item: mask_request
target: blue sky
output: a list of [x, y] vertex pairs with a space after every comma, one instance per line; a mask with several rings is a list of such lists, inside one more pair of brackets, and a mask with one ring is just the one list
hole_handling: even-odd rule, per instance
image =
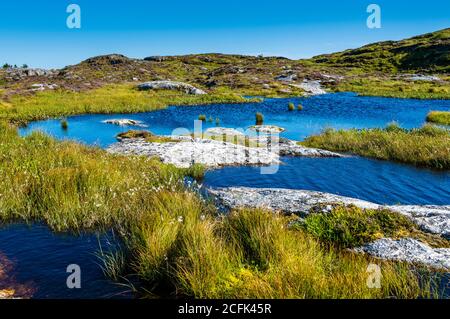
[[[0, 5], [0, 63], [22, 64], [26, 63], [34, 67], [60, 67], [78, 62], [92, 56], [113, 53], [121, 53], [131, 57], [140, 58], [151, 55], [168, 55], [215, 52], [257, 55], [258, 54], [284, 56], [291, 58], [305, 58], [320, 54], [343, 50], [382, 40], [395, 40], [450, 27], [450, 0], [444, 0], [354, 0], [340, 1], [332, 0], [308, 1], [229, 0], [225, 1], [201, 0], [181, 1], [133, 0], [123, 1], [89, 0], [29, 0], [23, 1], [3, 1]], [[368, 29], [366, 25], [366, 7], [372, 3], [380, 5], [382, 12], [382, 29]], [[71, 2], [81, 6], [82, 29], [68, 29], [66, 25], [66, 8]]]

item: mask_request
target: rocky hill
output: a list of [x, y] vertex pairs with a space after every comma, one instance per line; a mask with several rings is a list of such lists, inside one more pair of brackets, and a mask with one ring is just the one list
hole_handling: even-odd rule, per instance
[[321, 55], [313, 58], [312, 61], [321, 65], [336, 67], [352, 67], [361, 68], [367, 71], [396, 72], [430, 72], [439, 73], [450, 72], [450, 28], [399, 41], [388, 41], [376, 43], [364, 46], [360, 48], [326, 55]]
[[[371, 44], [360, 48], [332, 54], [318, 56], [307, 60], [292, 60], [281, 57], [271, 57], [216, 54], [200, 54], [181, 56], [152, 56], [142, 59], [134, 59], [118, 54], [114, 54], [90, 58], [78, 64], [57, 70], [49, 70], [16, 68], [0, 69], [0, 96], [61, 88], [78, 91], [100, 87], [106, 84], [169, 80], [189, 83], [208, 92], [234, 91], [240, 94], [273, 96], [301, 94], [304, 90], [302, 81], [320, 80], [321, 85], [337, 91], [341, 82], [345, 84], [359, 78], [364, 80], [368, 74], [383, 78], [394, 77], [398, 73], [450, 73], [450, 28], [400, 41], [390, 41]], [[448, 74], [444, 74], [444, 79], [448, 79]], [[349, 88], [341, 86], [345, 91]], [[427, 87], [426, 90], [435, 89]]]

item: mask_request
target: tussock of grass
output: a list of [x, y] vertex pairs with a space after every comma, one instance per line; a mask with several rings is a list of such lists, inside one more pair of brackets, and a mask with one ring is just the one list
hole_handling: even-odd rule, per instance
[[319, 148], [341, 152], [349, 152], [369, 157], [386, 160], [391, 160], [426, 167], [438, 169], [450, 169], [450, 138], [449, 131], [428, 125], [419, 129], [405, 130], [391, 124], [387, 129], [339, 130], [338, 131], [331, 129], [326, 130], [321, 134], [307, 138], [302, 144], [306, 146]]
[[431, 111], [427, 116], [426, 120], [429, 122], [436, 123], [436, 124], [449, 125], [450, 127], [450, 112], [442, 111]]
[[255, 117], [256, 117], [256, 125], [262, 125], [264, 121], [264, 117], [263, 114], [258, 112]]

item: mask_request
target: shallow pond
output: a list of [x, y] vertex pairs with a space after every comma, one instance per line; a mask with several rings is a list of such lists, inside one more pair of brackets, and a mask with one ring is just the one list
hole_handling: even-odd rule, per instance
[[[80, 236], [55, 234], [44, 225], [36, 225], [30, 226], [22, 224], [3, 226], [0, 232], [0, 256], [11, 263], [10, 271], [6, 274], [13, 288], [16, 285], [24, 286], [30, 293], [31, 297], [41, 299], [62, 299], [79, 298], [85, 299], [102, 298], [131, 298], [132, 295], [127, 288], [106, 279], [99, 264], [100, 260], [97, 256], [101, 245], [102, 249], [107, 250], [115, 246], [110, 241], [110, 236], [102, 236], [93, 234]], [[72, 264], [80, 265], [81, 275], [81, 289], [68, 289], [66, 282], [67, 278], [72, 273], [67, 273], [67, 267]]]
[[[246, 129], [255, 123], [255, 112], [260, 112], [265, 116], [264, 124], [279, 125], [287, 130], [280, 135], [295, 140], [301, 140], [312, 134], [320, 133], [325, 127], [344, 128], [361, 128], [384, 127], [388, 122], [396, 121], [403, 127], [408, 128], [419, 127], [424, 124], [427, 113], [431, 110], [450, 110], [450, 100], [427, 100], [397, 99], [373, 97], [362, 97], [349, 93], [323, 95], [306, 98], [284, 99], [267, 99], [260, 103], [238, 104], [214, 104], [205, 106], [171, 107], [158, 111], [134, 114], [94, 115], [81, 115], [68, 118], [69, 128], [66, 132], [61, 129], [60, 119], [35, 122], [20, 130], [23, 135], [36, 130], [41, 130], [59, 138], [70, 138], [89, 144], [96, 144], [104, 147], [116, 141], [115, 137], [118, 133], [132, 129], [134, 127], [121, 127], [101, 122], [108, 119], [123, 118], [141, 121], [148, 125], [148, 129], [156, 134], [171, 134], [175, 128], [186, 128], [192, 131], [194, 126], [194, 122], [200, 114], [204, 114], [207, 118], [220, 119], [220, 126]], [[304, 105], [302, 111], [288, 111], [288, 102]], [[205, 122], [203, 128], [216, 127], [215, 123]]]
[[[327, 127], [342, 128], [363, 128], [384, 127], [387, 123], [395, 121], [405, 128], [421, 127], [429, 110], [450, 110], [450, 100], [420, 100], [362, 97], [349, 93], [339, 93], [306, 98], [284, 99], [267, 99], [260, 103], [179, 107], [172, 107], [162, 110], [138, 114], [82, 115], [68, 118], [69, 127], [67, 131], [61, 128], [60, 119], [34, 122], [19, 130], [24, 136], [39, 129], [61, 139], [73, 139], [91, 145], [105, 147], [116, 142], [115, 136], [119, 133], [138, 127], [121, 127], [101, 122], [105, 120], [124, 118], [143, 121], [154, 134], [171, 134], [175, 128], [193, 129], [194, 122], [200, 114], [220, 120], [220, 126], [245, 129], [254, 124], [256, 111], [264, 114], [266, 124], [279, 125], [287, 130], [281, 135], [298, 141]], [[231, 167], [210, 171], [206, 174], [205, 185], [218, 187], [237, 186], [260, 187], [279, 187], [323, 191], [367, 200], [382, 204], [450, 204], [450, 173], [421, 169], [406, 165], [357, 157], [343, 158], [285, 158], [277, 173], [272, 175], [261, 175], [259, 167]], [[88, 298], [122, 296], [123, 288], [113, 285], [104, 278], [94, 253], [98, 248], [98, 238], [89, 236], [76, 237], [53, 235], [43, 226], [28, 228], [24, 226], [12, 226], [0, 231], [0, 251], [17, 262], [17, 278], [23, 281], [34, 281], [39, 288], [34, 297], [79, 297]], [[68, 290], [65, 285], [67, 275], [65, 271], [68, 263], [83, 264], [85, 288], [78, 291]], [[287, 106], [289, 102], [303, 105], [303, 110], [289, 112]], [[205, 122], [203, 128], [215, 127], [215, 123]]]

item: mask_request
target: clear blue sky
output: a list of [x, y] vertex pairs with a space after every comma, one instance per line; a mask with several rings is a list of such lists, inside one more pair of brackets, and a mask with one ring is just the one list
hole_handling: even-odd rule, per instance
[[[86, 58], [101, 54], [118, 53], [140, 58], [151, 55], [167, 55], [216, 52], [257, 55], [258, 54], [284, 56], [291, 58], [304, 58], [354, 47], [382, 40], [395, 40], [445, 28], [450, 26], [450, 0], [340, 0], [283, 0], [229, 0], [225, 1], [199, 0], [130, 0], [126, 1], [98, 0], [27, 0], [9, 1], [3, 0], [0, 5], [0, 63], [22, 64], [26, 63], [34, 67], [59, 67], [77, 63]], [[72, 3], [80, 4], [82, 11], [82, 29], [71, 30], [66, 27], [66, 7]], [[382, 29], [368, 29], [366, 25], [366, 7], [372, 3], [380, 4], [382, 11]]]

